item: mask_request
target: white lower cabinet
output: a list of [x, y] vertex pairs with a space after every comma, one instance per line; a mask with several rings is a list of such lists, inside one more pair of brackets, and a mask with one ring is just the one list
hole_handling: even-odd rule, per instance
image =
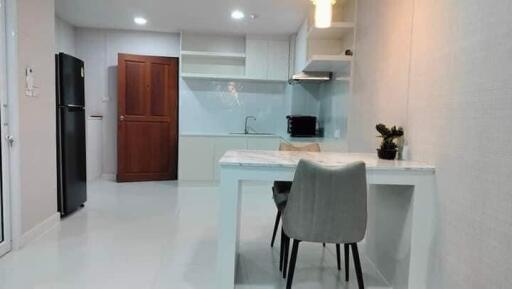
[[264, 138], [252, 137], [247, 139], [247, 149], [252, 150], [277, 150], [281, 141], [282, 140], [278, 137], [272, 138], [266, 137]]
[[291, 144], [297, 146], [304, 146], [309, 144], [318, 143], [320, 144], [320, 148], [322, 152], [346, 152], [348, 151], [346, 142], [345, 142], [341, 140], [324, 140], [316, 142], [314, 141], [307, 141], [301, 140], [303, 141], [292, 141]]
[[179, 137], [179, 151], [178, 174], [179, 180], [196, 180], [200, 181], [213, 180], [214, 178], [213, 168], [214, 164], [214, 145], [213, 138], [207, 137], [194, 136], [192, 137]]
[[[219, 176], [220, 168], [218, 163], [221, 157], [229, 150], [242, 150], [246, 149], [253, 150], [278, 150], [280, 142], [284, 141], [278, 136], [206, 136], [184, 135], [179, 138], [179, 180], [188, 181], [219, 181]], [[346, 152], [346, 143], [339, 140], [324, 140], [319, 141], [322, 151], [327, 152]], [[292, 144], [300, 146], [315, 142], [315, 140], [302, 139], [292, 141]]]
[[242, 150], [247, 149], [247, 141], [245, 137], [219, 137], [215, 138], [214, 145], [214, 164], [212, 168], [214, 173], [214, 180], [220, 180], [220, 167], [218, 163], [219, 161], [226, 152], [230, 150]]
[[220, 169], [218, 162], [225, 153], [230, 150], [242, 150], [246, 149], [257, 150], [277, 150], [281, 139], [277, 136], [273, 137], [264, 136], [260, 137], [256, 136], [180, 136], [179, 151], [179, 179], [185, 181], [214, 181], [219, 180], [219, 176]]

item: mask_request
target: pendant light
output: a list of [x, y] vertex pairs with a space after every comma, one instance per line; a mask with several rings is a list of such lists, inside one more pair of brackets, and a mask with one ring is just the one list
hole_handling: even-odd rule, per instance
[[336, 3], [336, 0], [312, 0], [313, 4], [316, 6], [315, 11], [315, 27], [318, 28], [327, 28], [331, 27], [332, 21], [333, 5], [337, 4]]

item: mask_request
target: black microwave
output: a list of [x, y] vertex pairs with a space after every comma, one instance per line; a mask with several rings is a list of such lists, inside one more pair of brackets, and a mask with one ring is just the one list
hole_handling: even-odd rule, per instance
[[288, 133], [293, 137], [315, 137], [317, 134], [317, 117], [311, 116], [291, 115], [287, 116], [288, 124]]

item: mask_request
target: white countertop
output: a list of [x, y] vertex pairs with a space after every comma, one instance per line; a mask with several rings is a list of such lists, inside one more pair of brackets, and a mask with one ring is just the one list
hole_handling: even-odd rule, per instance
[[298, 143], [321, 143], [328, 142], [341, 141], [341, 139], [322, 137], [298, 137], [283, 136], [275, 134], [239, 134], [217, 133], [185, 133], [179, 135], [182, 137], [240, 137], [263, 138], [278, 138], [285, 142]]
[[219, 162], [221, 166], [232, 166], [271, 167], [296, 167], [298, 163], [301, 159], [307, 159], [321, 164], [325, 166], [335, 167], [358, 161], [364, 161], [368, 169], [387, 170], [410, 170], [434, 173], [436, 168], [432, 165], [410, 161], [397, 161], [381, 160], [374, 154], [346, 153], [332, 153], [324, 152], [320, 153], [312, 152], [267, 151], [236, 150], [238, 151], [229, 151], [221, 158]]
[[185, 137], [250, 137], [271, 138], [283, 138], [278, 135], [272, 134], [239, 134], [235, 133], [231, 134], [227, 133], [196, 133], [198, 134], [192, 133], [187, 133], [183, 134], [180, 134], [180, 136]]

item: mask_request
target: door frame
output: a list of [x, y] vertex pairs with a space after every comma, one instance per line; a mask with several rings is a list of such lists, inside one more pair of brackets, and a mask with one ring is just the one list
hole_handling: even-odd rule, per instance
[[[12, 8], [11, 7], [12, 1], [7, 1], [11, 3], [2, 3], [0, 10], [0, 51], [3, 51], [0, 54], [0, 104], [1, 108], [0, 117], [0, 128], [1, 174], [1, 190], [0, 192], [2, 201], [0, 211], [2, 224], [0, 224], [0, 228], [3, 232], [3, 242], [0, 237], [0, 256], [7, 254], [12, 248], [12, 223], [11, 209], [10, 164], [11, 159], [10, 150], [10, 145], [7, 139], [10, 133], [9, 126], [9, 90], [15, 83], [10, 82], [12, 79], [12, 70], [7, 68], [13, 63], [9, 60], [12, 52], [13, 39], [6, 33], [12, 29], [10, 24], [12, 15]], [[11, 8], [9, 11], [6, 7]]]
[[[180, 135], [180, 85], [181, 59], [177, 56], [170, 56], [152, 55], [144, 54], [122, 53], [118, 53], [118, 61], [117, 65], [118, 69], [117, 80], [117, 98], [118, 96], [117, 105], [116, 132], [116, 168], [115, 177], [114, 177], [117, 182], [138, 182], [138, 180], [127, 180], [119, 178], [119, 160], [120, 156], [119, 143], [119, 139], [121, 138], [120, 131], [120, 120], [122, 116], [124, 117], [121, 112], [121, 97], [119, 96], [121, 92], [121, 82], [119, 78], [119, 70], [120, 58], [130, 57], [135, 58], [143, 58], [147, 57], [158, 58], [171, 59], [176, 60], [176, 68], [177, 72], [176, 77], [176, 120], [176, 147], [175, 151], [176, 159], [176, 178], [175, 182], [179, 180], [179, 157]], [[161, 181], [159, 180], [153, 180], [156, 181]]]

